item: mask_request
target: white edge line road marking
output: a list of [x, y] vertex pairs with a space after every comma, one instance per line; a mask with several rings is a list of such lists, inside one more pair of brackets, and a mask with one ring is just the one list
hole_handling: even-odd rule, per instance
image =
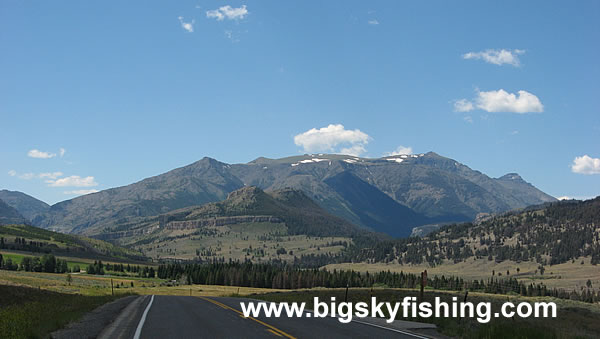
[[[422, 336], [411, 332], [405, 331], [400, 330], [383, 326], [371, 323], [360, 321], [354, 319], [350, 321], [352, 322], [362, 324], [379, 328], [387, 330], [396, 332], [410, 336], [421, 339], [430, 339], [430, 337]], [[305, 310], [304, 313], [313, 314], [314, 314], [314, 311], [310, 310]], [[340, 318], [338, 317], [332, 317], [338, 319]]]
[[151, 299], [146, 308], [143, 314], [137, 327], [134, 335], [134, 339], [139, 339], [141, 334], [142, 329], [148, 313], [150, 309], [154, 299], [154, 295], [152, 295]]
[[[430, 339], [432, 338], [428, 337], [416, 334], [411, 332], [405, 331], [400, 330], [383, 326], [371, 323], [360, 321], [354, 319], [350, 321], [352, 322], [362, 324], [379, 328], [387, 330], [396, 332], [410, 336], [421, 339]], [[314, 310], [305, 310], [304, 313], [313, 314], [310, 316], [314, 315]], [[331, 317], [334, 318], [339, 319], [339, 317]]]
[[351, 321], [354, 322], [367, 325], [376, 327], [392, 331], [400, 333], [411, 336], [416, 338], [425, 339], [431, 339], [428, 337], [422, 336], [409, 332], [402, 331], [400, 330], [382, 326], [370, 323], [354, 320]]

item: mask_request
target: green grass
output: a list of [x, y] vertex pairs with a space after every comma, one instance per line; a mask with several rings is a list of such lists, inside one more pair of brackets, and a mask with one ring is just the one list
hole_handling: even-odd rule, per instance
[[[0, 254], [2, 255], [4, 260], [11, 258], [13, 264], [20, 264], [24, 256], [25, 257], [36, 257], [41, 258], [42, 254], [38, 253], [26, 254], [27, 252], [16, 251], [12, 251], [0, 250]], [[56, 256], [56, 258], [63, 260], [67, 260], [67, 264], [68, 268], [72, 270], [75, 266], [79, 266], [82, 271], [86, 270], [88, 265], [93, 263], [95, 260], [74, 257], [62, 256]], [[119, 272], [113, 272], [104, 270], [106, 274], [113, 274], [119, 276], [135, 277], [137, 273]], [[132, 263], [129, 265], [136, 266], [140, 266], [140, 268], [147, 267], [153, 267], [155, 268], [159, 265], [150, 263], [141, 264], [137, 263]], [[113, 261], [109, 260], [109, 261], [102, 260], [104, 264], [109, 263], [112, 265], [115, 264], [124, 264], [126, 267], [129, 262], [125, 261], [126, 262]]]
[[[35, 254], [37, 255], [27, 255], [18, 253], [1, 251], [0, 254], [2, 254], [3, 259], [5, 260], [10, 258], [14, 264], [20, 264], [24, 257], [36, 257], [41, 258], [41, 255]], [[67, 257], [57, 257], [61, 259], [66, 259], [67, 261], [68, 268], [72, 270], [75, 266], [79, 266], [81, 270], [85, 270], [88, 264], [87, 262], [74, 260]]]
[[77, 243], [72, 236], [47, 230], [36, 227], [25, 225], [4, 225], [0, 227], [0, 235], [11, 240], [8, 236], [17, 237], [24, 237], [30, 239], [40, 240], [47, 241], [63, 243], [63, 244], [76, 247]]
[[[204, 233], [195, 235], [194, 232], [202, 232], [197, 229], [189, 230], [165, 230], [158, 235], [149, 235], [136, 240], [147, 239], [148, 243], [127, 243], [128, 246], [134, 246], [148, 256], [157, 259], [186, 259], [190, 260], [198, 258], [196, 250], [200, 251], [200, 259], [207, 261], [217, 258], [222, 258], [243, 261], [247, 259], [265, 262], [274, 259], [279, 259], [291, 261], [296, 257], [313, 254], [339, 254], [344, 248], [339, 242], [344, 241], [350, 244], [353, 240], [342, 237], [320, 237], [301, 235], [288, 235], [288, 229], [284, 224], [262, 223], [243, 223], [203, 229]], [[286, 250], [287, 254], [278, 254], [277, 250], [282, 248]], [[202, 253], [210, 253], [210, 255], [202, 255]]]
[[[558, 306], [557, 318], [521, 318], [515, 317], [514, 319], [494, 318], [487, 324], [479, 324], [475, 318], [414, 318], [398, 319], [423, 322], [436, 324], [440, 333], [453, 337], [468, 338], [593, 338], [600, 337], [600, 308], [596, 305], [586, 305], [582, 304], [578, 307], [564, 307], [559, 300], [551, 300], [556, 302]], [[277, 302], [306, 302], [309, 309], [313, 309], [313, 298], [318, 296], [321, 301], [328, 301], [334, 296], [338, 302], [344, 300], [345, 289], [316, 289], [312, 290], [287, 292], [281, 293], [270, 293], [250, 296], [253, 298]], [[515, 304], [521, 301], [542, 301], [542, 299], [491, 295], [479, 293], [469, 293], [468, 301], [475, 303], [480, 302], [491, 302], [494, 313], [500, 309], [500, 305], [508, 299]], [[377, 297], [377, 302], [399, 302], [406, 296], [418, 297], [418, 291], [414, 290], [386, 289], [373, 289], [372, 296]], [[464, 294], [459, 293], [436, 291], [426, 291], [424, 300], [433, 303], [435, 297], [439, 297], [446, 302], [451, 302], [453, 296], [458, 296], [461, 301]], [[348, 298], [348, 302], [369, 302], [371, 295], [370, 289], [350, 289]]]
[[86, 313], [105, 303], [112, 301], [122, 296], [85, 296], [76, 294], [60, 293], [26, 287], [0, 285], [0, 338], [45, 338], [52, 332], [63, 327], [70, 322], [77, 320]]
[[116, 260], [126, 261], [130, 262], [144, 260], [141, 253], [103, 241], [78, 235], [65, 234], [51, 231], [27, 225], [2, 225], [0, 228], [0, 237], [3, 237], [5, 242], [5, 248], [10, 249], [18, 249], [22, 246], [14, 243], [14, 238], [25, 238], [26, 242], [32, 241], [37, 242], [42, 242], [47, 245], [39, 248], [39, 252], [51, 252], [56, 255], [73, 255], [86, 258], [105, 257], [103, 260], [112, 258]]

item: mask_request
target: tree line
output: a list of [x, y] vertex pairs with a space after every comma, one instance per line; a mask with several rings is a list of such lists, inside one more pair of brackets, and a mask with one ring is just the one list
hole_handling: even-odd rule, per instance
[[100, 275], [104, 275], [107, 270], [113, 273], [128, 273], [128, 275], [134, 274], [139, 277], [146, 278], [153, 278], [156, 276], [156, 272], [153, 267], [134, 265], [118, 263], [113, 264], [109, 263], [104, 263], [100, 260], [98, 260], [93, 263], [87, 266], [86, 271], [87, 274]]
[[[27, 256], [23, 257], [20, 263], [13, 262], [11, 258], [3, 259], [2, 253], [0, 256], [0, 269], [18, 271], [54, 273], [68, 273], [76, 270], [70, 270], [66, 260], [56, 258], [53, 254], [46, 254], [41, 257], [29, 257]], [[72, 267], [78, 271], [79, 271], [79, 266]]]
[[582, 257], [590, 257], [592, 266], [600, 263], [600, 197], [582, 202], [560, 202], [522, 211], [503, 214], [477, 224], [467, 223], [448, 225], [424, 237], [416, 237], [378, 241], [365, 237], [356, 237], [342, 256], [336, 258], [338, 262], [396, 262], [400, 264], [420, 264], [427, 263], [433, 267], [444, 262], [461, 262], [473, 257], [484, 258], [498, 262], [509, 260], [517, 262], [526, 261], [533, 261], [541, 265], [553, 265], [567, 262]]
[[[157, 278], [175, 280], [188, 284], [197, 284], [264, 288], [283, 289], [298, 289], [320, 287], [328, 288], [385, 286], [391, 288], [418, 288], [421, 283], [421, 277], [412, 273], [383, 271], [375, 273], [362, 273], [353, 271], [337, 270], [330, 271], [322, 269], [303, 269], [282, 262], [278, 265], [272, 264], [258, 264], [247, 261], [242, 263], [238, 262], [199, 264], [189, 264], [173, 263], [160, 265], [157, 271]], [[576, 300], [594, 303], [600, 300], [600, 293], [589, 288], [580, 292], [557, 289], [549, 289], [543, 284], [526, 284], [514, 278], [501, 279], [497, 278], [492, 278], [485, 280], [466, 281], [459, 277], [434, 276], [427, 278], [427, 285], [435, 289], [459, 291], [466, 290], [497, 294], [519, 294], [525, 296], [550, 296], [559, 298]]]

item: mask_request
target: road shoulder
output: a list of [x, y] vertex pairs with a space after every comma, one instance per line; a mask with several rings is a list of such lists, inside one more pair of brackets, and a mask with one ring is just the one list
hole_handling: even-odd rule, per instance
[[58, 339], [93, 338], [99, 338], [101, 333], [117, 319], [123, 312], [126, 308], [142, 297], [136, 296], [127, 296], [103, 305], [84, 315], [79, 321], [71, 323], [64, 328], [50, 334], [50, 338]]

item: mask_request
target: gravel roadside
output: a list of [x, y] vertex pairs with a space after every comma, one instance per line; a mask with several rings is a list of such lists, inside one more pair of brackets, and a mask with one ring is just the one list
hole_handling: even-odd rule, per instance
[[110, 324], [114, 321], [124, 308], [128, 306], [131, 302], [140, 297], [138, 296], [128, 296], [103, 305], [90, 312], [85, 315], [78, 321], [70, 324], [63, 329], [54, 332], [50, 334], [50, 338], [57, 339], [70, 339], [95, 338]]

